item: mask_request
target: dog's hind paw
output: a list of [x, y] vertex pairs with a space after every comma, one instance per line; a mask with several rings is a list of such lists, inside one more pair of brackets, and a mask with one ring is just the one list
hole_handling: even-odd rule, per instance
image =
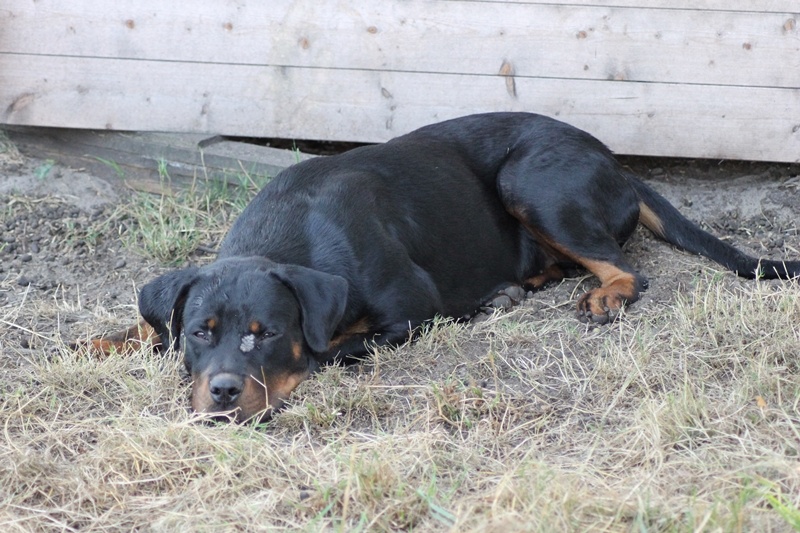
[[601, 287], [592, 290], [586, 293], [579, 298], [577, 306], [578, 318], [581, 322], [599, 324], [606, 324], [615, 321], [620, 314], [622, 308], [626, 302], [626, 299], [616, 291]]

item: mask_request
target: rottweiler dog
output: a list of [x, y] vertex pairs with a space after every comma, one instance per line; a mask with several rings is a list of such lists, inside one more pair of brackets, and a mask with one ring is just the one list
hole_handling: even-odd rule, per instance
[[193, 383], [191, 404], [195, 411], [242, 420], [265, 419], [281, 407], [294, 388], [323, 364], [362, 358], [375, 346], [399, 344], [433, 316], [467, 317], [506, 286], [517, 285], [533, 290], [564, 277], [565, 268], [583, 267], [598, 277], [601, 285], [578, 298], [578, 319], [602, 324], [614, 319], [624, 305], [635, 302], [648, 283], [624, 258], [621, 248], [640, 222], [661, 239], [691, 253], [700, 254], [747, 278], [792, 278], [800, 275], [800, 261], [759, 260], [744, 254], [696, 226], [619, 164], [608, 148], [590, 134], [546, 116], [524, 113], [492, 113], [469, 116], [431, 125], [379, 145], [361, 147], [339, 155], [306, 160], [281, 172], [256, 196], [233, 225], [212, 265], [169, 272], [142, 287], [139, 297], [140, 312], [167, 348], [182, 349]]

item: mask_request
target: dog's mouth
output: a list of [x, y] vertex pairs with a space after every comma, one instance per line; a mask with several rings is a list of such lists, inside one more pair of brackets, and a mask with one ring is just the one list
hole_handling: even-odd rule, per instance
[[194, 411], [206, 415], [209, 420], [216, 422], [234, 422], [241, 423], [254, 421], [265, 422], [284, 407], [286, 401], [297, 386], [309, 376], [309, 372], [273, 376], [263, 376], [259, 379], [251, 375], [243, 376], [230, 373], [219, 373], [212, 375], [205, 373], [193, 375], [191, 406]]

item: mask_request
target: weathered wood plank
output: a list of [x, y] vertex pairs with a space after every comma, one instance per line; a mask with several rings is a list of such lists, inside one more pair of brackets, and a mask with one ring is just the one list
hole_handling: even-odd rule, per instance
[[[760, 13], [765, 12], [788, 13], [797, 12], [798, 8], [796, 0], [664, 0], [570, 0], [568, 6], [613, 6], [652, 9], [670, 9], [713, 10]], [[529, 4], [559, 4], [553, 0], [514, 0], [518, 3]], [[508, 0], [475, 0], [480, 2], [497, 3], [504, 3]]]
[[[154, 0], [129, 0], [110, 3], [93, 0], [78, 0], [66, 3], [55, 0], [7, 0], [5, 9], [0, 9], [0, 52], [236, 64], [494, 75], [506, 64], [518, 76], [774, 87], [800, 87], [800, 16], [784, 12], [734, 12], [709, 9], [706, 2], [683, 9], [661, 9], [657, 7], [690, 4], [673, 0], [663, 0], [636, 7], [611, 7], [599, 1], [588, 7], [537, 2], [528, 3], [412, 0], [401, 2], [297, 2], [287, 0], [245, 3], [220, 0], [195, 0], [189, 10], [183, 3]], [[786, 6], [783, 2], [729, 2], [739, 7]]]
[[800, 161], [800, 89], [730, 87], [516, 77], [513, 88], [500, 76], [206, 64], [16, 55], [0, 55], [0, 71], [14, 93], [4, 93], [0, 99], [0, 122], [15, 124], [68, 124], [74, 127], [137, 130], [188, 131], [267, 137], [271, 136], [372, 142], [385, 140], [431, 122], [482, 111], [525, 110], [552, 115], [592, 132], [620, 153], [782, 161]]
[[239, 179], [246, 173], [256, 180], [265, 176], [272, 176], [299, 161], [314, 157], [307, 154], [220, 139], [209, 139], [208, 135], [108, 132], [55, 128], [10, 127], [6, 132], [20, 151], [41, 158], [50, 158], [74, 168], [85, 168], [100, 176], [118, 177], [134, 189], [155, 191], [165, 171], [172, 183], [187, 184], [197, 178], [226, 179]]
[[424, 0], [353, 2], [195, 0], [188, 10], [185, 3], [144, 0], [96, 1], [6, 0], [0, 9], [0, 123], [217, 133], [378, 142], [433, 121], [478, 111], [522, 109], [557, 115], [595, 133], [623, 153], [795, 161], [799, 159], [797, 114], [800, 85], [800, 5], [794, 0], [649, 0], [579, 0], [566, 4], [535, 0], [514, 1]]

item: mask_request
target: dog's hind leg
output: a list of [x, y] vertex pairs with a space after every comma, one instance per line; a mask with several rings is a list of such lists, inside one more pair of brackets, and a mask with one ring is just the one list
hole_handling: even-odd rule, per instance
[[[591, 228], [576, 221], [572, 226], [573, 230], [583, 229], [585, 235], [593, 240], [591, 248], [582, 248], [582, 239], [577, 239], [569, 232], [560, 232], [556, 241], [546, 228], [535, 227], [526, 223], [525, 225], [543, 247], [555, 251], [560, 257], [564, 257], [592, 272], [601, 281], [601, 286], [585, 293], [578, 300], [577, 306], [578, 316], [581, 321], [600, 323], [606, 323], [615, 319], [623, 306], [638, 300], [640, 293], [647, 287], [647, 280], [625, 261], [620, 246], [609, 235], [602, 232], [596, 232], [592, 235]], [[546, 272], [539, 277], [551, 278], [551, 273]]]
[[556, 262], [569, 261], [585, 267], [599, 278], [601, 286], [582, 295], [578, 301], [578, 315], [581, 320], [602, 323], [614, 320], [624, 304], [636, 301], [647, 282], [623, 257], [621, 246], [635, 229], [639, 215], [636, 193], [619, 172], [614, 160], [597, 153], [586, 156], [576, 150], [562, 159], [545, 161], [541, 158], [523, 154], [508, 161], [498, 175], [498, 190], [505, 207], [530, 233], [536, 242], [554, 261], [528, 280], [528, 284], [540, 284], [563, 275]]

